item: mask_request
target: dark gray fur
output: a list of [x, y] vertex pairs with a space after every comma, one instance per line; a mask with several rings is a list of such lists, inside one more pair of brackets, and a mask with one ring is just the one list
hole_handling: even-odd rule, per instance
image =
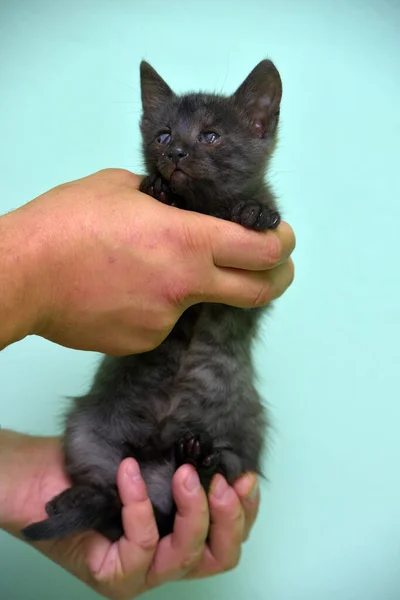
[[[172, 530], [175, 511], [171, 490], [172, 475], [185, 462], [194, 464], [207, 491], [214, 473], [221, 472], [231, 484], [239, 475], [249, 471], [260, 472], [267, 422], [266, 412], [255, 388], [251, 349], [263, 309], [244, 310], [217, 304], [202, 304], [186, 311], [166, 340], [152, 352], [119, 358], [104, 356], [88, 394], [75, 400], [67, 416], [64, 441], [66, 470], [72, 480], [72, 487], [50, 501], [46, 507], [49, 519], [29, 526], [23, 532], [31, 540], [57, 538], [78, 530], [96, 529], [114, 541], [122, 535], [121, 506], [116, 485], [116, 472], [122, 460], [130, 455], [138, 460], [154, 509], [160, 535], [165, 535]], [[252, 72], [232, 97], [203, 94], [176, 95], [149, 64], [141, 63], [143, 115], [141, 125], [144, 155], [149, 174], [140, 189], [164, 202], [237, 222], [248, 228], [263, 230], [278, 226], [279, 218], [273, 195], [264, 179], [268, 162], [275, 144], [282, 88], [279, 73], [270, 61], [264, 59]]]

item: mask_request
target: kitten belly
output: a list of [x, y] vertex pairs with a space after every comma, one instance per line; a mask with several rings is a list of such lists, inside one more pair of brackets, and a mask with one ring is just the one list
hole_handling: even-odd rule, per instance
[[172, 494], [172, 479], [177, 466], [172, 458], [171, 461], [167, 461], [160, 463], [140, 463], [141, 473], [146, 485], [149, 497], [153, 506], [157, 508], [162, 513], [170, 513], [174, 507], [174, 502]]

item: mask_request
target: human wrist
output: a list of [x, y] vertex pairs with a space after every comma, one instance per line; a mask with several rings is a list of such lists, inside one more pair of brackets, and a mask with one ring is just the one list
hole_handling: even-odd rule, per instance
[[25, 450], [30, 437], [10, 430], [0, 430], [0, 529], [13, 533], [17, 529], [18, 515], [18, 511], [16, 508], [16, 483], [19, 478], [18, 467], [22, 456], [26, 456]]
[[61, 448], [61, 437], [46, 437], [29, 435], [9, 430], [0, 430], [0, 528], [17, 537], [21, 537], [21, 530], [31, 522], [43, 518], [43, 511], [46, 499], [56, 494], [68, 485], [68, 480], [63, 474], [63, 456]]
[[0, 217], [0, 320], [1, 324], [0, 339], [0, 350], [12, 343], [38, 331], [45, 312], [44, 291], [44, 272], [43, 267], [44, 247], [43, 234], [38, 223], [30, 219], [23, 207]]

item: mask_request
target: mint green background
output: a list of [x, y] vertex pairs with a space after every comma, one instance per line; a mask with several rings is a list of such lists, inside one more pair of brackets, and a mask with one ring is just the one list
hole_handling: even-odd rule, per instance
[[[281, 141], [271, 175], [287, 217], [298, 236], [296, 284], [278, 303], [257, 351], [262, 389], [270, 405], [275, 427], [260, 517], [237, 570], [212, 580], [168, 586], [149, 595], [152, 599], [291, 600], [398, 600], [400, 596], [400, 395], [399, 391], [400, 295], [398, 244], [400, 221], [400, 0], [280, 0], [273, 1], [85, 0], [0, 0], [0, 211], [14, 208], [57, 184], [111, 166], [140, 170], [138, 65], [142, 56], [151, 61], [177, 90], [199, 89], [232, 91], [265, 54], [276, 60], [284, 82]], [[0, 355], [0, 421], [3, 426], [42, 434], [56, 431], [65, 396], [79, 392], [88, 384], [97, 356], [67, 350], [38, 339], [28, 339], [9, 348]], [[5, 600], [90, 599], [96, 595], [24, 544], [0, 535], [0, 597]]]

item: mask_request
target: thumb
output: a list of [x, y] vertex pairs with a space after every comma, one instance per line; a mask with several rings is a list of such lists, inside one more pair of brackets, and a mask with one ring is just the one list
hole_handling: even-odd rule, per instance
[[219, 267], [230, 267], [238, 269], [259, 271], [272, 268], [288, 259], [295, 247], [295, 237], [292, 228], [283, 221], [276, 230], [269, 230], [265, 232], [252, 231], [240, 225], [212, 217], [205, 217], [209, 220], [208, 235], [214, 264]]

